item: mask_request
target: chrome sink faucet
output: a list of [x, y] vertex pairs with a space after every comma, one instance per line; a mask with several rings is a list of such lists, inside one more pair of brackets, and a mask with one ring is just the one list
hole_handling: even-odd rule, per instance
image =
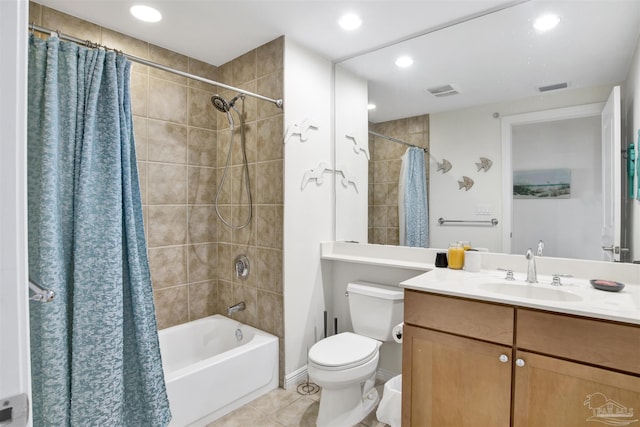
[[535, 255], [530, 247], [525, 253], [525, 257], [528, 262], [526, 283], [537, 283], [537, 277], [535, 259]]

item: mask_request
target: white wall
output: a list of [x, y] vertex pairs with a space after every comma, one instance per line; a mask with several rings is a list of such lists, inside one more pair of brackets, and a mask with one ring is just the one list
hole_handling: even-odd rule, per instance
[[284, 146], [284, 248], [283, 261], [285, 341], [285, 383], [287, 376], [306, 364], [307, 348], [321, 337], [323, 320], [323, 311], [327, 302], [332, 300], [328, 288], [323, 288], [320, 266], [320, 241], [333, 240], [334, 232], [333, 214], [334, 210], [334, 180], [331, 174], [324, 174], [324, 184], [318, 185], [311, 180], [302, 191], [301, 186], [303, 175], [323, 162], [333, 166], [332, 131], [332, 63], [285, 38], [284, 63], [284, 91], [285, 131], [295, 123], [301, 123], [305, 118], [312, 119], [318, 128], [310, 131], [308, 139], [304, 142], [294, 135]]
[[[30, 402], [29, 343], [26, 237], [26, 132], [27, 19], [28, 3], [23, 0], [2, 0], [0, 4], [0, 55], [3, 59], [3, 64], [0, 68], [0, 178], [0, 237], [0, 322], [0, 401], [15, 395], [26, 393]], [[19, 411], [15, 407], [14, 416]]]
[[[622, 86], [622, 98], [623, 130], [622, 145], [623, 149], [627, 148], [629, 143], [635, 142], [636, 150], [637, 155], [639, 142], [638, 133], [640, 129], [640, 40], [636, 46], [630, 69], [626, 80]], [[626, 234], [633, 240], [627, 243], [630, 250], [630, 260], [640, 260], [640, 200], [636, 196], [635, 200], [630, 200], [626, 210], [628, 229]], [[634, 185], [637, 187], [637, 180], [640, 179], [636, 174]], [[636, 156], [636, 162], [640, 161], [640, 157]], [[626, 172], [626, 162], [622, 170]]]
[[[571, 198], [539, 199], [514, 199], [512, 206], [513, 211], [511, 253], [524, 254], [527, 248], [534, 248], [539, 240], [545, 241], [544, 256], [602, 260], [602, 239], [599, 231], [602, 226], [602, 203], [601, 116], [594, 116], [512, 126], [512, 167], [514, 171], [525, 170], [568, 168], [571, 172]], [[595, 230], [590, 233], [584, 230]]]
[[[551, 93], [527, 99], [487, 105], [463, 110], [430, 115], [430, 195], [429, 199], [431, 247], [446, 248], [450, 242], [460, 240], [470, 240], [474, 247], [485, 247], [494, 252], [502, 252], [502, 211], [501, 120], [502, 116], [606, 101], [613, 85]], [[498, 226], [464, 226], [438, 225], [437, 220], [441, 217], [448, 219], [477, 220], [486, 220], [496, 217], [499, 222]], [[488, 172], [478, 171], [475, 164], [482, 157], [487, 157], [494, 163]], [[463, 176], [468, 176], [476, 182], [469, 192], [459, 188], [458, 182]], [[444, 157], [454, 165], [446, 175], [437, 170], [436, 162], [441, 162]], [[488, 214], [477, 214], [479, 208], [488, 208]]]
[[[353, 176], [357, 183], [357, 189], [351, 184], [343, 184], [339, 176], [336, 185], [336, 205], [340, 210], [336, 215], [336, 241], [348, 241], [367, 242], [368, 236], [367, 224], [368, 208], [368, 156], [358, 147], [362, 147], [368, 151], [368, 121], [367, 108], [368, 94], [367, 81], [351, 73], [338, 65], [335, 69], [335, 143], [336, 167], [348, 176]], [[346, 134], [356, 139], [357, 146], [352, 138], [347, 138]]]

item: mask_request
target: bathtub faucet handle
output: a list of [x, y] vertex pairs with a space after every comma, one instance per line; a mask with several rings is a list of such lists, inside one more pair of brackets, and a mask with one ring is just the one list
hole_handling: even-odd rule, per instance
[[246, 305], [244, 301], [242, 301], [238, 303], [228, 307], [227, 311], [227, 315], [229, 316], [236, 312], [245, 310], [246, 309]]

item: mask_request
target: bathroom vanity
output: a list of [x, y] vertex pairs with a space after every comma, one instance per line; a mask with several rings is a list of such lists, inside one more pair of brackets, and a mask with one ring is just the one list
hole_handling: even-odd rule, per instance
[[435, 270], [401, 283], [405, 290], [405, 321], [403, 341], [403, 426], [464, 427], [490, 426], [573, 427], [596, 424], [615, 425], [640, 425], [640, 290], [637, 285], [628, 286], [625, 293], [602, 292], [591, 288], [586, 280], [571, 279], [563, 286], [556, 287], [542, 281], [535, 285], [505, 282], [496, 272], [475, 275], [447, 270]]

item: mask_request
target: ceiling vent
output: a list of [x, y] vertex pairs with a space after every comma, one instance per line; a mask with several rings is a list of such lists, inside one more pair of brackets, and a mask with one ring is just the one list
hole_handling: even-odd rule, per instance
[[538, 87], [539, 92], [544, 92], [557, 90], [562, 89], [568, 88], [568, 84], [565, 82], [561, 83], [553, 84], [550, 85]]
[[426, 89], [428, 93], [436, 97], [445, 97], [459, 94], [460, 92], [451, 84], [433, 87]]

